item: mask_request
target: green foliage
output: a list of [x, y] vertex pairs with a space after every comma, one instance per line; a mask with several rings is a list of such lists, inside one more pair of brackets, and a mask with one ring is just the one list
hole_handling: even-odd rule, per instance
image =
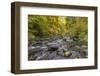
[[87, 17], [67, 17], [66, 20], [67, 23], [66, 24], [67, 30], [68, 28], [67, 35], [71, 37], [75, 37], [79, 38], [82, 42], [87, 43], [88, 33], [88, 24]]
[[29, 15], [28, 18], [28, 39], [30, 40], [34, 40], [38, 38], [42, 38], [46, 37], [47, 39], [47, 37], [62, 36], [68, 36], [73, 38], [76, 37], [80, 39], [80, 41], [85, 42], [83, 43], [87, 43], [88, 33], [88, 23], [87, 19], [89, 18], [85, 17], [75, 17], [69, 16], [65, 17], [61, 16], [45, 16], [33, 15]]

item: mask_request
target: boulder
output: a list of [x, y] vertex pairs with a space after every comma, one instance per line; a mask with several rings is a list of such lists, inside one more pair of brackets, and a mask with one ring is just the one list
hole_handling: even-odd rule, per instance
[[86, 49], [84, 49], [80, 51], [81, 56], [84, 58], [86, 58], [88, 54], [88, 50]]
[[49, 59], [47, 60], [51, 60], [55, 59], [56, 55], [57, 57], [57, 52], [55, 51], [50, 53], [49, 53], [47, 57]]
[[75, 51], [79, 51], [79, 53], [82, 49], [80, 46], [76, 45], [73, 50]]
[[69, 57], [73, 59], [76, 58], [81, 58], [81, 54], [79, 52], [75, 51], [71, 51], [72, 55]]
[[87, 49], [87, 46], [86, 45], [82, 45], [83, 50], [84, 49]]
[[69, 37], [63, 37], [63, 41], [72, 42], [73, 40]]
[[27, 50], [32, 50], [36, 47], [32, 46], [27, 48], [29, 49]]
[[73, 54], [69, 51], [65, 51], [64, 54], [65, 57], [68, 57], [72, 55]]
[[41, 51], [34, 54], [34, 59], [37, 60], [47, 60], [47, 55], [48, 57], [49, 52], [45, 51]]
[[59, 44], [55, 43], [48, 43], [47, 46], [49, 51], [53, 51], [57, 50], [60, 46]]
[[62, 56], [57, 55], [54, 59], [56, 60], [61, 59], [66, 59]]
[[62, 44], [63, 42], [63, 40], [61, 39], [57, 39], [56, 41], [57, 43]]
[[47, 58], [45, 53], [43, 54], [41, 54], [37, 55], [36, 60], [45, 60], [45, 58]]
[[34, 51], [35, 47], [33, 46], [29, 47], [28, 48], [28, 54], [31, 55], [35, 52]]
[[28, 48], [29, 54], [33, 54], [44, 50], [48, 50], [48, 48], [46, 47], [36, 46], [34, 47], [35, 46], [31, 47]]
[[62, 48], [59, 48], [57, 51], [57, 55], [62, 56], [64, 56], [64, 52]]

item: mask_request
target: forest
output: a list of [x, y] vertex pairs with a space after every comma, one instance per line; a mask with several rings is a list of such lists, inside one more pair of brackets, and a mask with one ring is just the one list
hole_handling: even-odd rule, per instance
[[28, 60], [45, 60], [62, 59], [68, 59], [83, 58], [87, 58], [88, 40], [88, 19], [87, 17], [83, 17], [67, 16], [54, 16], [38, 15], [28, 15]]

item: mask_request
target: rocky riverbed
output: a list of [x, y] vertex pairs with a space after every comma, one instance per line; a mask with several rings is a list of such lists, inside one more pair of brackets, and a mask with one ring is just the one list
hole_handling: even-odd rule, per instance
[[58, 37], [56, 38], [50, 38], [42, 39], [42, 38], [30, 43], [29, 42], [28, 51], [28, 60], [49, 60], [64, 59], [68, 59], [83, 58], [87, 58], [87, 54], [88, 50], [87, 51], [87, 46], [82, 44], [81, 42], [78, 42], [79, 43], [81, 44], [77, 44], [77, 41], [75, 41], [75, 40], [68, 37], [58, 38]]

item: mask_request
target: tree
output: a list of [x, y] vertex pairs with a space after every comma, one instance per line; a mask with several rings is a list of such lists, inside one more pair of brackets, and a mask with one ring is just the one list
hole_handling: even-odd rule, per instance
[[62, 36], [69, 36], [67, 37], [75, 38], [75, 37], [79, 40], [85, 43], [87, 43], [88, 33], [88, 20], [87, 22], [88, 18], [86, 17], [81, 17], [65, 16], [49, 16], [33, 15], [29, 15], [28, 18], [28, 39], [30, 40], [34, 40], [38, 38], [45, 38], [49, 37]]

